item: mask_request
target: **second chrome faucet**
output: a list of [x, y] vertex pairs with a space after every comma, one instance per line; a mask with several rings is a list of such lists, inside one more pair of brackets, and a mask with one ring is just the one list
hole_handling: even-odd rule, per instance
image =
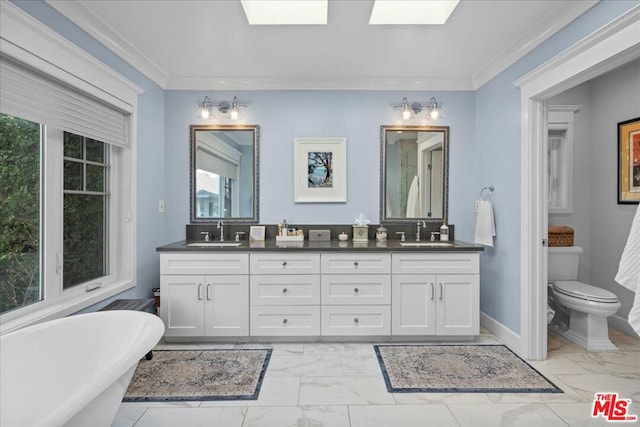
[[224, 242], [224, 225], [223, 221], [218, 221], [217, 228], [220, 229], [220, 242]]

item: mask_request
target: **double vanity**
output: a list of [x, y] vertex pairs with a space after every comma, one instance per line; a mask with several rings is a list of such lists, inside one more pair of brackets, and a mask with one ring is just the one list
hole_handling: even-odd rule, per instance
[[241, 340], [288, 339], [320, 340], [340, 337], [388, 339], [423, 339], [431, 337], [472, 337], [479, 334], [479, 254], [482, 248], [460, 242], [451, 243], [429, 242], [414, 243], [391, 240], [383, 243], [362, 243], [330, 241], [279, 245], [275, 241], [257, 242], [178, 242], [160, 247], [161, 316], [166, 326], [167, 341], [233, 339]]
[[[161, 316], [165, 323], [167, 341], [194, 340], [284, 340], [387, 339], [412, 340], [451, 337], [472, 337], [479, 334], [479, 254], [483, 248], [461, 242], [419, 241], [437, 235], [448, 214], [449, 127], [444, 126], [382, 126], [380, 130], [380, 222], [391, 228], [388, 236], [407, 238], [376, 242], [370, 234], [367, 241], [308, 241], [278, 244], [274, 225], [260, 227], [264, 241], [247, 242], [249, 227], [259, 224], [259, 126], [239, 125], [194, 125], [190, 127], [191, 179], [190, 223], [187, 227], [187, 240], [160, 247]], [[327, 235], [344, 234], [351, 226], [327, 225]], [[308, 180], [317, 172], [313, 162]], [[223, 222], [233, 229], [225, 231]], [[216, 241], [201, 241], [209, 236]], [[326, 174], [330, 167], [320, 168]]]

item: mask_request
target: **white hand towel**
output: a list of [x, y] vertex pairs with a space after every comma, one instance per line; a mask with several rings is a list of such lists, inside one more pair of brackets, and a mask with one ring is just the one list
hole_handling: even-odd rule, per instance
[[493, 247], [493, 238], [496, 234], [495, 224], [492, 205], [490, 201], [482, 200], [476, 201], [477, 211], [477, 218], [475, 234], [475, 243]]
[[635, 299], [628, 316], [628, 322], [640, 336], [640, 204], [639, 204], [632, 222], [631, 229], [624, 249], [620, 260], [618, 272], [614, 280], [635, 293]]
[[407, 199], [406, 218], [416, 218], [420, 216], [420, 212], [419, 187], [419, 180], [418, 176], [414, 176], [412, 183], [410, 187]]

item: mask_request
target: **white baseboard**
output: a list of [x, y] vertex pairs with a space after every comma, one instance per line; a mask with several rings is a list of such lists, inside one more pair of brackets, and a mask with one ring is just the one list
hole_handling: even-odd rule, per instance
[[608, 318], [608, 325], [630, 336], [640, 338], [638, 335], [630, 325], [627, 320], [627, 319], [623, 317], [616, 314]]
[[521, 348], [521, 337], [505, 326], [483, 312], [480, 312], [480, 324], [490, 331], [508, 347], [522, 357], [525, 358]]

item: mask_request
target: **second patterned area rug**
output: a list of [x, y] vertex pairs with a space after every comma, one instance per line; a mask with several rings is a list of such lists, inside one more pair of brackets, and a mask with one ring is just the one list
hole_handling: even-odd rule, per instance
[[228, 350], [198, 350], [194, 351], [174, 350], [154, 350], [152, 360], [141, 360], [138, 365], [124, 397], [123, 401], [128, 402], [191, 401], [230, 400], [254, 400], [258, 398], [263, 379], [271, 356], [272, 349], [232, 349]]
[[393, 393], [416, 393], [437, 392], [441, 393], [464, 392], [509, 393], [563, 393], [560, 389], [504, 345], [375, 345], [374, 347], [384, 378], [387, 390]]

